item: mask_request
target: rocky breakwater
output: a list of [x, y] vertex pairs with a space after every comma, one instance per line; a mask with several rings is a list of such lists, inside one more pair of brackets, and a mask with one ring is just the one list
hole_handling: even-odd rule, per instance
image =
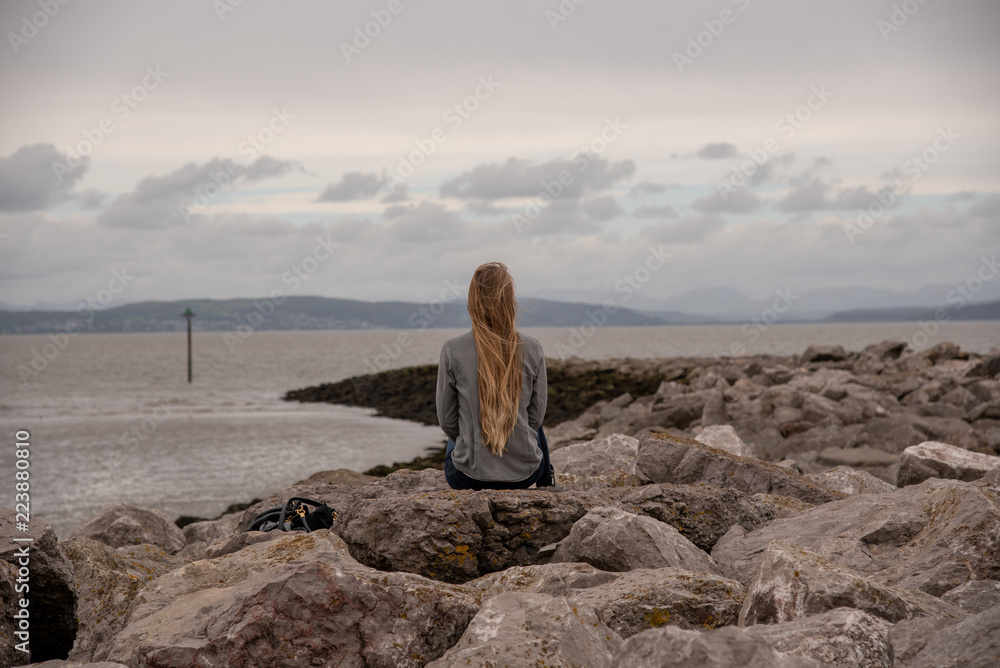
[[[996, 666], [1000, 657], [1000, 460], [992, 443], [998, 380], [981, 374], [986, 362], [945, 347], [929, 353], [895, 355], [893, 345], [858, 353], [812, 350], [794, 363], [726, 360], [703, 366], [658, 362], [657, 373], [676, 370], [646, 397], [603, 400], [566, 425], [551, 428], [560, 441], [553, 454], [561, 490], [451, 491], [438, 470], [401, 470], [379, 479], [343, 471], [318, 473], [241, 512], [177, 528], [157, 511], [110, 505], [60, 543], [38, 526], [39, 595], [49, 592], [35, 628], [58, 624], [69, 662], [51, 666], [531, 666]], [[310, 533], [246, 532], [253, 515], [293, 495], [323, 500], [339, 511], [333, 528]], [[923, 440], [881, 440], [870, 420], [888, 416], [908, 422]], [[17, 559], [5, 553], [0, 565], [4, 612], [12, 611]], [[847, 466], [831, 460], [828, 450], [878, 452], [894, 459]], [[799, 448], [812, 430], [854, 434], [834, 447], [824, 435], [821, 450]], [[783, 430], [772, 416], [782, 413], [808, 428]], [[962, 397], [968, 399], [963, 417], [951, 410]], [[846, 422], [844, 417], [868, 412], [868, 422]], [[1, 655], [4, 666], [26, 657]], [[918, 431], [919, 424], [936, 425], [933, 433]]]

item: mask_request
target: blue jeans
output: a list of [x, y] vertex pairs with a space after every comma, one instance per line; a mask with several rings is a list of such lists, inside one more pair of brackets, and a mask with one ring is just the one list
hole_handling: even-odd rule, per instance
[[470, 489], [474, 490], [489, 489], [526, 489], [535, 483], [550, 471], [549, 451], [543, 429], [540, 427], [538, 431], [538, 444], [542, 454], [542, 460], [537, 470], [525, 480], [512, 482], [494, 481], [481, 481], [470, 477], [456, 469], [452, 461], [452, 453], [457, 444], [452, 439], [448, 439], [444, 467], [446, 479], [450, 487], [454, 489]]

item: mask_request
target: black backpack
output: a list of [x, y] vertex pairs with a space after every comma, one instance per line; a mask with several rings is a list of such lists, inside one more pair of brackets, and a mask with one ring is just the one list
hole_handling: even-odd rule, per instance
[[[250, 524], [247, 530], [265, 532], [277, 529], [288, 531], [303, 529], [308, 532], [320, 529], [327, 529], [331, 528], [337, 513], [326, 504], [300, 497], [291, 497], [283, 506], [277, 506], [262, 512], [256, 516]], [[309, 506], [314, 506], [315, 510], [309, 511]]]

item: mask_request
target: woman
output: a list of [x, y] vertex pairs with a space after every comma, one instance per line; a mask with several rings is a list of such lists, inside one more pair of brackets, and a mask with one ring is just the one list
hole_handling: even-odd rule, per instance
[[468, 310], [473, 324], [470, 332], [448, 340], [443, 346], [438, 370], [436, 400], [439, 423], [449, 439], [445, 459], [445, 476], [453, 489], [523, 489], [535, 484], [540, 487], [555, 485], [542, 426], [546, 406], [547, 392], [546, 369], [542, 348], [535, 338], [517, 333], [515, 326], [517, 307], [513, 280], [504, 264], [492, 262], [480, 266], [473, 275], [468, 294]]

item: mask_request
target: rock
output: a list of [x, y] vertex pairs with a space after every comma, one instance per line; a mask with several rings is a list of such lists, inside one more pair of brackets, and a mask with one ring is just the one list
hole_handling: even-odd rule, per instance
[[539, 593], [565, 597], [575, 590], [589, 588], [619, 579], [620, 574], [598, 569], [588, 564], [582, 563], [566, 562], [527, 566], [516, 566], [472, 580], [465, 585], [477, 589], [481, 594], [483, 600], [508, 592]]
[[787, 543], [775, 541], [770, 544], [763, 555], [749, 584], [739, 619], [740, 625], [770, 624], [785, 622], [843, 607], [858, 609], [893, 623], [903, 619], [924, 616], [937, 616], [961, 619], [966, 615], [961, 609], [926, 593], [899, 589], [878, 584], [853, 571], [811, 552]]
[[904, 341], [898, 341], [886, 340], [879, 343], [872, 344], [863, 349], [863, 352], [870, 354], [882, 361], [898, 359], [905, 350], [908, 344]]
[[877, 466], [887, 466], [897, 463], [899, 459], [898, 455], [868, 447], [858, 447], [856, 448], [828, 448], [819, 452], [819, 459], [829, 464], [838, 465], [870, 467]]
[[694, 629], [712, 628], [735, 624], [742, 604], [744, 589], [740, 583], [717, 576], [671, 568], [633, 570], [622, 574], [614, 580], [600, 585], [571, 591], [568, 595], [572, 602], [595, 609], [600, 620], [624, 639], [651, 628], [668, 625]]
[[847, 358], [847, 354], [843, 348], [838, 345], [834, 346], [810, 345], [800, 357], [800, 364], [814, 363], [819, 362], [834, 362], [843, 361]]
[[82, 663], [70, 660], [51, 660], [40, 663], [35, 663], [31, 664], [31, 668], [130, 668], [124, 664], [103, 661], [99, 662], [92, 662]]
[[323, 483], [335, 485], [354, 486], [364, 485], [379, 480], [377, 477], [363, 474], [347, 469], [342, 468], [334, 470], [320, 471], [313, 474], [308, 478], [294, 484], [298, 485], [303, 484]]
[[622, 434], [613, 434], [607, 437], [565, 447], [552, 453], [550, 457], [551, 462], [557, 473], [571, 474], [580, 476], [619, 475], [634, 476], [645, 479], [636, 466], [636, 456], [638, 448], [638, 440]]
[[938, 596], [971, 579], [1000, 579], [1000, 561], [996, 558], [1000, 545], [1000, 501], [996, 490], [987, 486], [986, 478], [973, 483], [936, 479], [883, 494], [861, 494], [805, 510], [792, 516], [776, 519], [756, 530], [748, 532], [741, 527], [734, 527], [716, 543], [712, 553], [724, 575], [745, 583], [749, 582], [764, 552], [772, 541], [784, 541], [813, 552], [855, 571], [880, 584], [921, 591]]
[[739, 628], [726, 627], [705, 633], [669, 626], [665, 626], [640, 633], [626, 640], [612, 663], [612, 668], [817, 668], [825, 665], [811, 658], [781, 655], [774, 650], [767, 641]]
[[826, 490], [799, 476], [771, 463], [737, 456], [726, 452], [708, 447], [694, 440], [662, 434], [646, 434], [640, 440], [637, 461], [638, 468], [653, 481], [685, 484], [699, 482], [715, 486], [732, 488], [748, 493], [767, 493], [793, 497], [811, 503], [823, 503], [843, 497], [839, 493]]
[[184, 532], [160, 510], [139, 508], [120, 503], [107, 506], [68, 535], [70, 539], [88, 537], [115, 548], [127, 545], [147, 544], [157, 546], [169, 554], [177, 553], [186, 543]]
[[383, 570], [417, 573], [448, 582], [461, 583], [511, 566], [535, 564], [538, 549], [567, 537], [574, 522], [595, 505], [602, 505], [600, 492], [556, 492], [532, 490], [461, 492], [452, 490], [411, 494], [385, 493], [370, 485], [358, 489], [366, 494], [344, 509], [335, 521], [333, 530], [343, 537], [355, 558], [369, 566]]
[[1000, 470], [1000, 457], [973, 452], [948, 444], [930, 441], [926, 441], [918, 445], [905, 449], [900, 457], [897, 483], [900, 487], [919, 483], [930, 478], [942, 478], [969, 481], [978, 480], [991, 470]]
[[357, 665], [420, 666], [438, 657], [459, 638], [479, 607], [472, 590], [406, 573], [377, 572], [352, 560], [343, 541], [331, 532], [322, 530], [309, 533], [288, 533], [273, 541], [257, 544], [221, 558], [194, 562], [154, 580], [141, 590], [127, 625], [115, 638], [109, 659], [135, 665], [180, 666], [204, 665], [261, 666]]
[[847, 495], [881, 493], [894, 491], [894, 486], [866, 472], [846, 466], [838, 466], [833, 469], [820, 474], [806, 474], [806, 478], [823, 487]]
[[598, 619], [596, 613], [589, 608], [573, 605], [567, 598], [533, 593], [505, 593], [488, 600], [472, 620], [461, 639], [438, 660], [428, 664], [428, 668], [440, 668], [474, 666], [587, 666], [597, 668], [609, 666], [622, 640]]
[[915, 620], [897, 625], [890, 630], [890, 636], [896, 655], [896, 666], [903, 668], [995, 668], [1000, 657], [1000, 606], [995, 606], [955, 624], [945, 626], [925, 624], [916, 627], [915, 623], [924, 620]]
[[603, 489], [629, 487], [639, 487], [650, 483], [645, 477], [641, 477], [619, 473], [614, 475], [584, 476], [557, 473], [556, 477], [559, 487], [567, 491], [585, 491]]
[[[26, 568], [29, 588], [29, 607], [31, 660], [36, 662], [66, 658], [72, 648], [78, 627], [77, 616], [77, 595], [73, 586], [73, 568], [58, 545], [55, 532], [47, 522], [37, 517], [31, 517], [28, 532], [16, 529], [16, 512], [13, 508], [0, 507], [0, 560], [8, 563], [18, 569], [18, 578], [22, 577], [21, 568]], [[13, 542], [15, 538], [25, 539], [30, 538], [30, 542]], [[27, 564], [23, 563], [27, 551]], [[17, 655], [23, 660], [23, 652]]]
[[988, 580], [971, 580], [941, 595], [941, 599], [954, 604], [969, 612], [978, 613], [996, 606], [1000, 606], [1000, 581]]
[[[18, 567], [4, 561], [0, 561], [0, 637], [3, 641], [0, 645], [0, 666], [13, 666], [22, 664], [31, 659], [28, 655], [19, 650], [14, 646], [26, 641], [14, 635], [18, 630], [18, 620], [13, 616], [20, 610], [19, 601], [22, 595], [16, 594]], [[30, 630], [26, 639], [30, 642]]]
[[573, 420], [563, 422], [550, 429], [546, 428], [545, 432], [551, 454], [569, 444], [593, 439], [597, 434], [599, 422], [599, 415], [592, 413], [587, 413]]
[[969, 421], [973, 422], [982, 419], [1000, 419], [1000, 402], [996, 401], [991, 401], [979, 405], [969, 411]]
[[915, 445], [927, 439], [926, 433], [916, 428], [915, 421], [920, 419], [916, 416], [898, 413], [880, 417], [875, 417], [864, 424], [856, 439], [856, 443], [860, 446], [866, 446], [889, 453], [898, 454], [911, 445]]
[[801, 501], [787, 497], [758, 494], [747, 495], [736, 490], [711, 487], [701, 484], [685, 485], [659, 484], [645, 486], [628, 492], [621, 496], [618, 505], [631, 512], [643, 514], [673, 526], [685, 537], [702, 550], [710, 551], [720, 537], [736, 524], [746, 530], [759, 527], [776, 518], [795, 514], [811, 506]]
[[184, 559], [168, 555], [157, 547], [149, 545], [127, 546], [116, 549], [90, 538], [82, 537], [62, 542], [61, 547], [73, 566], [75, 588], [79, 597], [77, 612], [79, 627], [74, 646], [68, 657], [75, 661], [99, 661], [107, 658], [115, 636], [125, 625], [131, 612], [133, 602], [144, 584], [185, 564]]
[[749, 629], [750, 635], [765, 640], [778, 654], [808, 657], [833, 666], [856, 668], [893, 668], [893, 655], [889, 637], [890, 625], [879, 618], [851, 608], [836, 608], [820, 614], [786, 623], [754, 626]]
[[980, 377], [993, 378], [1000, 374], [1000, 355], [995, 355], [979, 362], [971, 369], [967, 372], [967, 376], [972, 377]]
[[728, 422], [729, 418], [726, 407], [724, 394], [722, 390], [715, 390], [705, 403], [702, 411], [701, 420], [701, 425], [704, 427], [719, 425], [724, 425]]
[[742, 441], [736, 431], [731, 425], [716, 424], [704, 427], [697, 435], [697, 440], [707, 446], [713, 448], [725, 451], [738, 456], [750, 458], [755, 456], [751, 448]]
[[595, 507], [574, 524], [568, 536], [560, 542], [550, 562], [584, 562], [606, 571], [628, 571], [639, 568], [654, 568], [673, 567], [703, 573], [717, 574], [718, 570], [711, 557], [680, 534], [674, 527], [646, 516], [629, 513], [618, 508]]

